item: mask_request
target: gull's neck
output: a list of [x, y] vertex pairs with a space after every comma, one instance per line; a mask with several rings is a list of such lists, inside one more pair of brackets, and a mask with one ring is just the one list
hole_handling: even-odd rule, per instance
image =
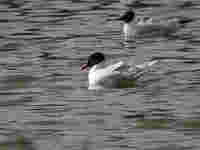
[[99, 64], [94, 65], [89, 71], [88, 77], [89, 85], [93, 85], [97, 84], [102, 77], [103, 76], [105, 75], [103, 74], [102, 73], [101, 69], [102, 69], [105, 62], [104, 60], [103, 62], [102, 62]]
[[102, 68], [105, 62], [105, 61], [102, 62], [93, 66], [89, 71], [89, 73], [93, 73], [97, 71], [97, 70]]
[[125, 39], [127, 39], [136, 32], [135, 31], [136, 23], [134, 19], [133, 21], [132, 21], [128, 23], [124, 23], [123, 27], [123, 31], [124, 33]]
[[98, 67], [98, 65], [99, 64], [95, 65], [89, 70], [89, 74], [94, 73]]

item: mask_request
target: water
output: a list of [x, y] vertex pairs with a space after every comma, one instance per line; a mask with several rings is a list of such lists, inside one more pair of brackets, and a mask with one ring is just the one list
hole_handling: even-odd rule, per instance
[[[181, 37], [173, 39], [141, 39], [134, 42], [124, 42], [121, 32], [121, 23], [112, 21], [107, 23], [107, 19], [119, 16], [126, 8], [125, 4], [130, 1], [76, 0], [0, 0], [0, 96], [0, 145], [1, 149], [21, 149], [62, 150], [71, 149], [75, 150], [100, 149], [117, 149], [158, 150], [199, 150], [200, 146], [199, 142], [200, 134], [199, 112], [200, 104], [199, 98], [200, 82], [200, 56], [199, 49], [200, 45], [199, 14], [200, 2], [191, 0], [189, 5], [182, 0], [178, 1], [153, 0], [144, 2], [150, 4], [145, 7], [136, 6], [139, 15], [151, 15], [156, 18], [164, 18], [182, 15], [195, 20], [178, 33]], [[113, 59], [132, 59], [138, 64], [155, 57], [169, 60], [156, 65], [150, 72], [146, 74], [136, 87], [125, 89], [108, 89], [101, 91], [87, 91], [87, 73], [79, 71], [81, 64], [85, 63], [88, 55], [96, 51], [100, 51], [105, 53]], [[41, 57], [44, 52], [50, 53], [49, 57]], [[28, 140], [32, 142], [21, 142]]]

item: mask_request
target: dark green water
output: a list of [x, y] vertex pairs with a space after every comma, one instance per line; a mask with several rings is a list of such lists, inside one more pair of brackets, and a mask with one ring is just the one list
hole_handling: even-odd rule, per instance
[[[200, 144], [200, 97], [200, 22], [199, 18], [200, 10], [199, 0], [186, 2], [182, 0], [176, 2], [171, 0], [144, 0], [145, 7], [136, 6], [136, 14], [152, 16], [157, 19], [163, 19], [175, 16], [183, 16], [195, 19], [177, 33], [179, 37], [171, 39], [164, 38], [148, 39], [139, 39], [134, 42], [124, 42], [121, 32], [121, 23], [113, 21], [107, 22], [107, 20], [121, 15], [126, 9], [123, 1], [113, 0], [6, 0], [0, 0], [0, 150], [22, 149], [49, 150], [97, 150], [129, 150], [200, 150]], [[173, 61], [164, 61], [155, 66], [150, 72], [145, 75], [136, 87], [125, 89], [109, 89], [101, 91], [88, 91], [87, 86], [87, 72], [80, 72], [80, 65], [85, 63], [87, 55], [99, 50], [114, 59], [124, 59], [133, 60], [138, 64], [156, 57]], [[49, 57], [40, 57], [44, 51], [50, 53]]]

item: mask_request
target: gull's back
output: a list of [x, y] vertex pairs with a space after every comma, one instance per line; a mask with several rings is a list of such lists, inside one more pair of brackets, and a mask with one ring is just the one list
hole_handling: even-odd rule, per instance
[[177, 20], [173, 20], [168, 22], [159, 23], [161, 22], [151, 22], [153, 21], [149, 19], [149, 21], [145, 22], [143, 20], [138, 22], [132, 22], [128, 24], [124, 24], [124, 30], [125, 38], [136, 37], [152, 37], [156, 36], [157, 37], [163, 36], [165, 37], [170, 35], [178, 31], [179, 28], [180, 30], [180, 25]]

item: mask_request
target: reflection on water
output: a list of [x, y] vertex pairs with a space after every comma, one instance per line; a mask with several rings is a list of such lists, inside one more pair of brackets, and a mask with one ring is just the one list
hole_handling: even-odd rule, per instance
[[[0, 97], [0, 117], [0, 149], [35, 150], [35, 149], [50, 150], [79, 149], [128, 149], [169, 150], [200, 149], [199, 138], [199, 109], [200, 105], [199, 98], [200, 81], [199, 44], [199, 0], [187, 1], [183, 0], [175, 1], [158, 0], [137, 2], [111, 0], [113, 1], [99, 0], [55, 0], [0, 0]], [[113, 59], [129, 60], [137, 64], [153, 59], [159, 59], [160, 63], [153, 68], [139, 80], [135, 88], [115, 89], [107, 89], [100, 91], [87, 91], [87, 73], [80, 71], [80, 65], [84, 63], [88, 55], [97, 51], [103, 52]], [[121, 33], [121, 23], [107, 20], [120, 16], [125, 10], [128, 2], [128, 7], [134, 7], [139, 15], [146, 15], [161, 19], [169, 18], [175, 16], [184, 16], [195, 20], [182, 29], [175, 37], [168, 39], [157, 38], [151, 39], [138, 39], [134, 41], [125, 42]]]

